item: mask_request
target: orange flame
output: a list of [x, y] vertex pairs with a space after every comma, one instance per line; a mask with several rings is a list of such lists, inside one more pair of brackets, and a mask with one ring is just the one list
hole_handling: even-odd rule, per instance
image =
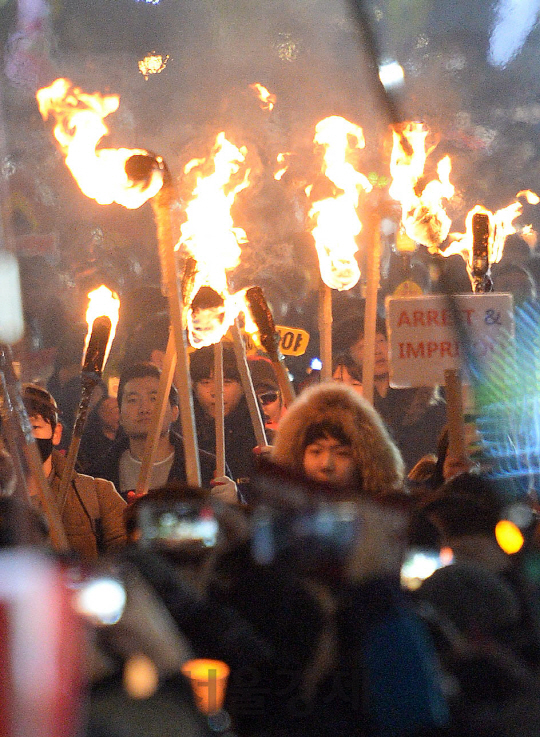
[[197, 348], [218, 342], [244, 308], [244, 291], [231, 295], [228, 287], [227, 272], [238, 265], [241, 253], [240, 244], [247, 241], [246, 233], [240, 228], [234, 226], [231, 211], [236, 195], [248, 186], [250, 170], [246, 168], [242, 169], [247, 151], [245, 147], [239, 149], [226, 139], [225, 132], [220, 132], [217, 137], [210, 159], [193, 159], [184, 168], [185, 175], [193, 174], [196, 180], [192, 197], [185, 209], [186, 220], [181, 227], [180, 238], [176, 248], [193, 257], [198, 262], [192, 292], [195, 301], [202, 287], [209, 287], [220, 304], [193, 310], [193, 304], [186, 305], [189, 336], [191, 344]]
[[98, 144], [109, 131], [103, 119], [119, 107], [119, 97], [115, 95], [85, 94], [68, 80], [59, 78], [48, 87], [37, 91], [36, 95], [41, 115], [46, 121], [51, 113], [56, 121], [54, 134], [66, 158], [66, 163], [84, 194], [104, 205], [115, 202], [129, 209], [136, 209], [158, 192], [163, 183], [161, 173], [155, 169], [148, 180], [135, 182], [129, 179], [125, 171], [126, 161], [135, 154], [146, 155], [146, 151], [139, 149], [97, 149]]
[[288, 165], [284, 165], [286, 160], [286, 156], [290, 156], [290, 153], [279, 153], [276, 158], [277, 163], [283, 165], [274, 175], [274, 179], [278, 181], [281, 180], [288, 168]]
[[88, 293], [89, 302], [86, 314], [86, 321], [88, 326], [83, 355], [83, 365], [89, 343], [93, 327], [94, 321], [98, 318], [104, 316], [108, 317], [111, 323], [111, 328], [102, 366], [105, 366], [114, 339], [119, 316], [120, 301], [117, 294], [113, 292], [104, 285]]
[[250, 89], [254, 90], [262, 104], [261, 103], [261, 108], [265, 110], [272, 111], [274, 107], [277, 97], [272, 93], [270, 93], [268, 89], [262, 85], [258, 83], [253, 84], [249, 85]]
[[[359, 281], [360, 271], [355, 256], [357, 251], [356, 236], [360, 233], [362, 226], [357, 214], [360, 192], [368, 192], [373, 188], [366, 176], [357, 171], [349, 160], [352, 154], [366, 145], [361, 128], [339, 116], [331, 116], [320, 121], [316, 126], [314, 142], [324, 147], [324, 155], [322, 171], [335, 186], [335, 192], [332, 197], [313, 201], [308, 216], [313, 224], [312, 231], [318, 255], [322, 279], [327, 286], [341, 291], [352, 288]], [[305, 189], [308, 197], [312, 194], [313, 188], [309, 187]]]
[[148, 80], [149, 76], [155, 74], [159, 74], [165, 69], [170, 57], [166, 54], [165, 56], [152, 52], [152, 54], [147, 55], [141, 60], [139, 60], [138, 65], [139, 70], [146, 80]]
[[[457, 254], [461, 254], [465, 261], [472, 282], [471, 270], [473, 266], [473, 218], [475, 214], [480, 213], [487, 215], [489, 220], [488, 260], [490, 266], [500, 261], [503, 254], [505, 241], [508, 236], [516, 232], [514, 221], [522, 212], [522, 204], [516, 200], [514, 203], [493, 213], [481, 205], [477, 205], [468, 212], [466, 219], [466, 233], [453, 233], [449, 235], [453, 242], [443, 251], [437, 251], [446, 257]], [[525, 197], [530, 204], [539, 204], [540, 198], [534, 193], [527, 189], [518, 193], [516, 197]]]
[[[438, 179], [432, 180], [419, 190], [427, 158], [430, 152], [426, 150], [426, 140], [428, 132], [421, 123], [409, 123], [403, 129], [401, 135], [394, 131], [390, 168], [393, 180], [389, 190], [389, 195], [402, 204], [402, 222], [407, 234], [411, 239], [428, 247], [431, 252], [437, 252], [438, 248], [448, 235], [452, 222], [443, 208], [443, 200], [452, 198], [455, 190], [449, 179], [451, 168], [451, 162], [448, 156], [440, 160], [437, 166]], [[402, 143], [403, 138], [409, 143], [410, 151], [405, 151]]]

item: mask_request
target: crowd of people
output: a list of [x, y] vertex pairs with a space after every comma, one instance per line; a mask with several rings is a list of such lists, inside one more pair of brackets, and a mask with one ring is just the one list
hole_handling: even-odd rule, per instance
[[[216, 388], [213, 346], [190, 353], [190, 374], [201, 476], [201, 487], [188, 486], [178, 392], [173, 384], [166, 402], [147, 494], [137, 492], [147, 438], [156, 409], [168, 331], [167, 315], [155, 315], [147, 331], [140, 328], [127, 340], [116, 393], [110, 395], [106, 383], [97, 381], [79, 451], [76, 470], [63, 498], [59, 494], [81, 386], [80, 372], [72, 371], [76, 350], [59, 357], [48, 387], [23, 383], [22, 398], [70, 552], [55, 552], [49, 537], [50, 512], [31, 483], [29, 502], [20, 495], [16, 477], [17, 462], [4, 450], [0, 458], [0, 538], [3, 549], [23, 544], [92, 575], [113, 570], [126, 587], [131, 616], [96, 629], [88, 647], [83, 733], [89, 737], [232, 734], [242, 737], [274, 737], [356, 735], [363, 737], [526, 737], [538, 734], [540, 716], [540, 537], [534, 500], [527, 496], [509, 503], [502, 485], [493, 483], [468, 456], [451, 456], [444, 398], [438, 389], [393, 389], [389, 382], [388, 342], [384, 318], [377, 320], [373, 407], [362, 395], [364, 324], [361, 314], [343, 322], [331, 381], [320, 382], [315, 371], [286, 409], [273, 364], [262, 354], [247, 358], [267, 442], [258, 445], [233, 347], [223, 343], [223, 391], [226, 475], [216, 474]], [[230, 668], [224, 707], [207, 715], [198, 710], [180, 664], [193, 657], [223, 660]], [[155, 688], [144, 697], [134, 698], [125, 684], [127, 663], [142, 653], [159, 672]], [[503, 521], [523, 539], [511, 552], [498, 535]]]

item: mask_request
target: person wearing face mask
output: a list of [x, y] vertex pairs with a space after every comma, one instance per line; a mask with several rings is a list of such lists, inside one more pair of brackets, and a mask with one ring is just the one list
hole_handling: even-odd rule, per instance
[[[64, 503], [58, 496], [66, 459], [54, 448], [60, 443], [62, 432], [56, 401], [48, 391], [36, 385], [28, 384], [23, 387], [22, 396], [43, 464], [43, 469], [57, 503], [58, 509], [70, 548], [84, 560], [94, 560], [102, 553], [106, 553], [122, 547], [126, 542], [126, 534], [124, 520], [125, 503], [111, 482], [75, 472]], [[39, 509], [39, 500], [33, 496], [31, 501]]]

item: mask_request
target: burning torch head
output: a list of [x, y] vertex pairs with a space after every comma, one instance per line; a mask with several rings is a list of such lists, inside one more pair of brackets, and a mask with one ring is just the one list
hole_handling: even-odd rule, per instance
[[270, 355], [276, 352], [279, 344], [279, 335], [277, 332], [272, 313], [266, 301], [261, 287], [256, 286], [249, 288], [246, 292], [246, 299], [253, 319], [257, 326], [259, 333], [259, 338], [262, 346]]
[[473, 290], [476, 292], [487, 292], [492, 291], [493, 285], [489, 275], [490, 267], [489, 251], [490, 231], [490, 221], [489, 216], [485, 213], [478, 212], [473, 215], [472, 220], [472, 250], [469, 268], [473, 284]]
[[131, 181], [144, 184], [145, 188], [149, 186], [153, 174], [156, 170], [160, 170], [164, 171], [165, 167], [163, 159], [150, 153], [145, 154], [134, 154], [127, 160], [124, 167], [126, 174]]
[[223, 297], [210, 286], [203, 285], [198, 291], [192, 300], [188, 315], [188, 322], [191, 342], [194, 347], [198, 347], [205, 344], [208, 334], [216, 334], [216, 328], [222, 327], [225, 317], [225, 302]]
[[112, 327], [111, 319], [107, 316], [103, 315], [98, 317], [94, 320], [91, 333], [82, 368], [83, 374], [96, 374], [100, 377], [102, 373], [106, 356], [106, 351]]
[[489, 216], [484, 213], [476, 213], [472, 219], [473, 242], [471, 272], [474, 277], [484, 277], [487, 273], [489, 269], [489, 247], [490, 227]]

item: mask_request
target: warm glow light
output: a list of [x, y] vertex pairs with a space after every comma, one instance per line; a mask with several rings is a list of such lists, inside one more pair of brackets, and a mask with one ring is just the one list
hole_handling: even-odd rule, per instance
[[230, 670], [228, 665], [224, 661], [205, 659], [196, 659], [185, 662], [182, 666], [182, 674], [190, 681], [197, 706], [204, 714], [215, 714], [222, 708], [225, 697], [227, 682]]
[[[449, 179], [451, 168], [451, 162], [448, 156], [440, 160], [437, 166], [438, 178], [430, 181], [419, 190], [427, 158], [430, 152], [426, 150], [427, 131], [421, 123], [409, 123], [403, 128], [401, 137], [395, 130], [393, 134], [393, 148], [391, 157], [390, 168], [393, 180], [388, 193], [402, 205], [402, 222], [407, 234], [413, 241], [425, 245], [433, 253], [437, 252], [440, 245], [446, 238], [450, 230], [451, 222], [443, 207], [443, 200], [451, 199], [455, 190]], [[403, 139], [410, 145], [410, 151], [404, 150]]]
[[449, 565], [453, 562], [454, 558], [453, 550], [449, 547], [442, 547], [439, 552], [439, 556], [442, 564], [445, 566]]
[[135, 154], [146, 155], [146, 151], [139, 149], [97, 149], [98, 144], [109, 131], [103, 119], [119, 107], [119, 97], [115, 95], [86, 94], [76, 87], [67, 79], [58, 79], [48, 87], [38, 90], [36, 96], [41, 114], [46, 120], [51, 114], [56, 121], [54, 134], [66, 158], [66, 163], [84, 194], [103, 205], [115, 202], [129, 209], [136, 209], [158, 192], [162, 185], [162, 175], [156, 168], [146, 181], [130, 181], [125, 171], [126, 161]]
[[[317, 200], [312, 199], [308, 216], [312, 226], [312, 231], [319, 259], [322, 280], [331, 288], [345, 290], [352, 288], [360, 279], [360, 271], [355, 256], [357, 249], [356, 236], [360, 233], [362, 226], [357, 214], [360, 192], [371, 192], [372, 186], [367, 177], [357, 171], [350, 160], [352, 155], [365, 146], [363, 132], [361, 128], [339, 116], [331, 116], [320, 121], [316, 126], [314, 142], [323, 147], [324, 153], [322, 171], [333, 184], [332, 196]], [[313, 195], [313, 186], [306, 188], [307, 197]]]
[[[522, 212], [522, 204], [516, 200], [514, 203], [493, 213], [480, 205], [476, 205], [468, 214], [466, 218], [466, 230], [465, 234], [457, 233], [449, 234], [453, 242], [443, 251], [438, 251], [446, 257], [460, 253], [466, 262], [468, 272], [472, 282], [471, 270], [473, 263], [473, 230], [472, 225], [474, 214], [481, 213], [487, 215], [489, 220], [489, 230], [488, 253], [489, 266], [499, 262], [503, 254], [505, 241], [508, 236], [516, 232], [514, 221]], [[540, 200], [537, 195], [529, 190], [525, 190], [518, 193], [515, 197], [524, 196], [530, 204], [538, 204]]]
[[495, 533], [498, 544], [505, 553], [510, 554], [515, 554], [521, 549], [524, 543], [523, 535], [517, 525], [508, 520], [500, 520], [495, 527]]
[[111, 323], [111, 328], [103, 362], [104, 367], [113, 342], [119, 317], [120, 300], [117, 295], [104, 285], [101, 285], [98, 289], [94, 290], [88, 294], [89, 302], [86, 314], [86, 320], [88, 327], [83, 355], [85, 355], [88, 347], [94, 322], [98, 317], [105, 316], [109, 318]]
[[130, 698], [143, 700], [148, 699], [154, 695], [159, 686], [159, 672], [157, 667], [153, 661], [147, 656], [143, 654], [136, 654], [129, 657], [125, 663], [123, 673], [123, 686]]
[[270, 93], [268, 89], [259, 83], [255, 83], [248, 86], [255, 91], [258, 97], [261, 102], [261, 108], [272, 112], [276, 101], [276, 95]]
[[[217, 137], [210, 159], [193, 159], [184, 168], [184, 175], [194, 177], [193, 195], [185, 209], [186, 220], [181, 227], [180, 238], [176, 248], [197, 261], [197, 268], [191, 293], [193, 297], [191, 305], [187, 305], [187, 320], [190, 342], [195, 347], [200, 347], [218, 342], [244, 308], [244, 291], [230, 295], [226, 273], [238, 265], [241, 252], [240, 244], [247, 240], [245, 232], [240, 228], [234, 226], [231, 211], [236, 195], [248, 186], [250, 171], [244, 164], [247, 151], [245, 147], [239, 149], [226, 139], [222, 131]], [[202, 287], [208, 287], [222, 300], [220, 304], [194, 309], [193, 305]]]

